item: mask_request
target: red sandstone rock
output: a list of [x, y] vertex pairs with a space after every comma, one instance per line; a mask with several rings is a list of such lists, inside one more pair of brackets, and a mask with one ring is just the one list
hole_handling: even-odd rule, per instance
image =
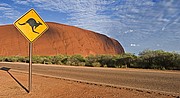
[[[92, 54], [119, 54], [124, 53], [124, 50], [120, 43], [117, 41], [104, 35], [100, 34], [90, 31], [71, 26], [56, 23], [52, 23], [51, 22], [47, 23], [50, 29], [46, 32], [38, 39], [33, 43], [33, 55], [45, 55], [47, 56], [52, 55], [65, 54], [69, 55], [78, 54], [85, 56]], [[27, 56], [28, 54], [28, 42], [19, 32], [13, 25], [3, 25], [5, 26], [0, 26], [0, 55], [3, 56]]]

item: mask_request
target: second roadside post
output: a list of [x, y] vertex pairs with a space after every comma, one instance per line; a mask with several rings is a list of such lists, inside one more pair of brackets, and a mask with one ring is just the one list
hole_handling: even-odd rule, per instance
[[28, 84], [28, 88], [29, 94], [32, 90], [32, 58], [33, 50], [32, 52], [33, 48], [33, 42], [39, 38], [44, 32], [48, 30], [48, 26], [42, 19], [34, 9], [31, 9], [28, 11], [18, 19], [14, 22], [14, 25], [19, 31], [29, 42], [29, 71]]

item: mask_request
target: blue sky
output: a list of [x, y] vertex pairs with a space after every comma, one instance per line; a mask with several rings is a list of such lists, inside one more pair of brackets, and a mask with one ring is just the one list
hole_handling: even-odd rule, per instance
[[30, 9], [33, 8], [40, 14], [44, 21], [51, 22], [55, 22], [75, 26], [93, 31], [106, 35], [115, 39], [119, 41], [125, 49], [126, 52], [134, 53], [138, 54], [141, 50], [142, 51], [146, 49], [150, 49], [154, 50], [161, 49], [167, 51], [173, 51], [180, 52], [180, 0], [0, 0], [0, 25], [11, 24], [18, 18]]

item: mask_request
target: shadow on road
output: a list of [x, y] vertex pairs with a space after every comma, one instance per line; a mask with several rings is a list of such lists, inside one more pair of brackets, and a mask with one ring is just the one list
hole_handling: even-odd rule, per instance
[[26, 88], [26, 87], [21, 84], [9, 71], [11, 68], [3, 67], [1, 68], [0, 69], [1, 70], [5, 71], [18, 83], [28, 94], [29, 92]]

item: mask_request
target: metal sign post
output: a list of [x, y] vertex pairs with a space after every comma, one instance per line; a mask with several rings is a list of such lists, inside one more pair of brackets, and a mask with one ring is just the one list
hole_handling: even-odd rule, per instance
[[30, 41], [29, 46], [29, 94], [31, 92], [32, 86], [32, 43]]

